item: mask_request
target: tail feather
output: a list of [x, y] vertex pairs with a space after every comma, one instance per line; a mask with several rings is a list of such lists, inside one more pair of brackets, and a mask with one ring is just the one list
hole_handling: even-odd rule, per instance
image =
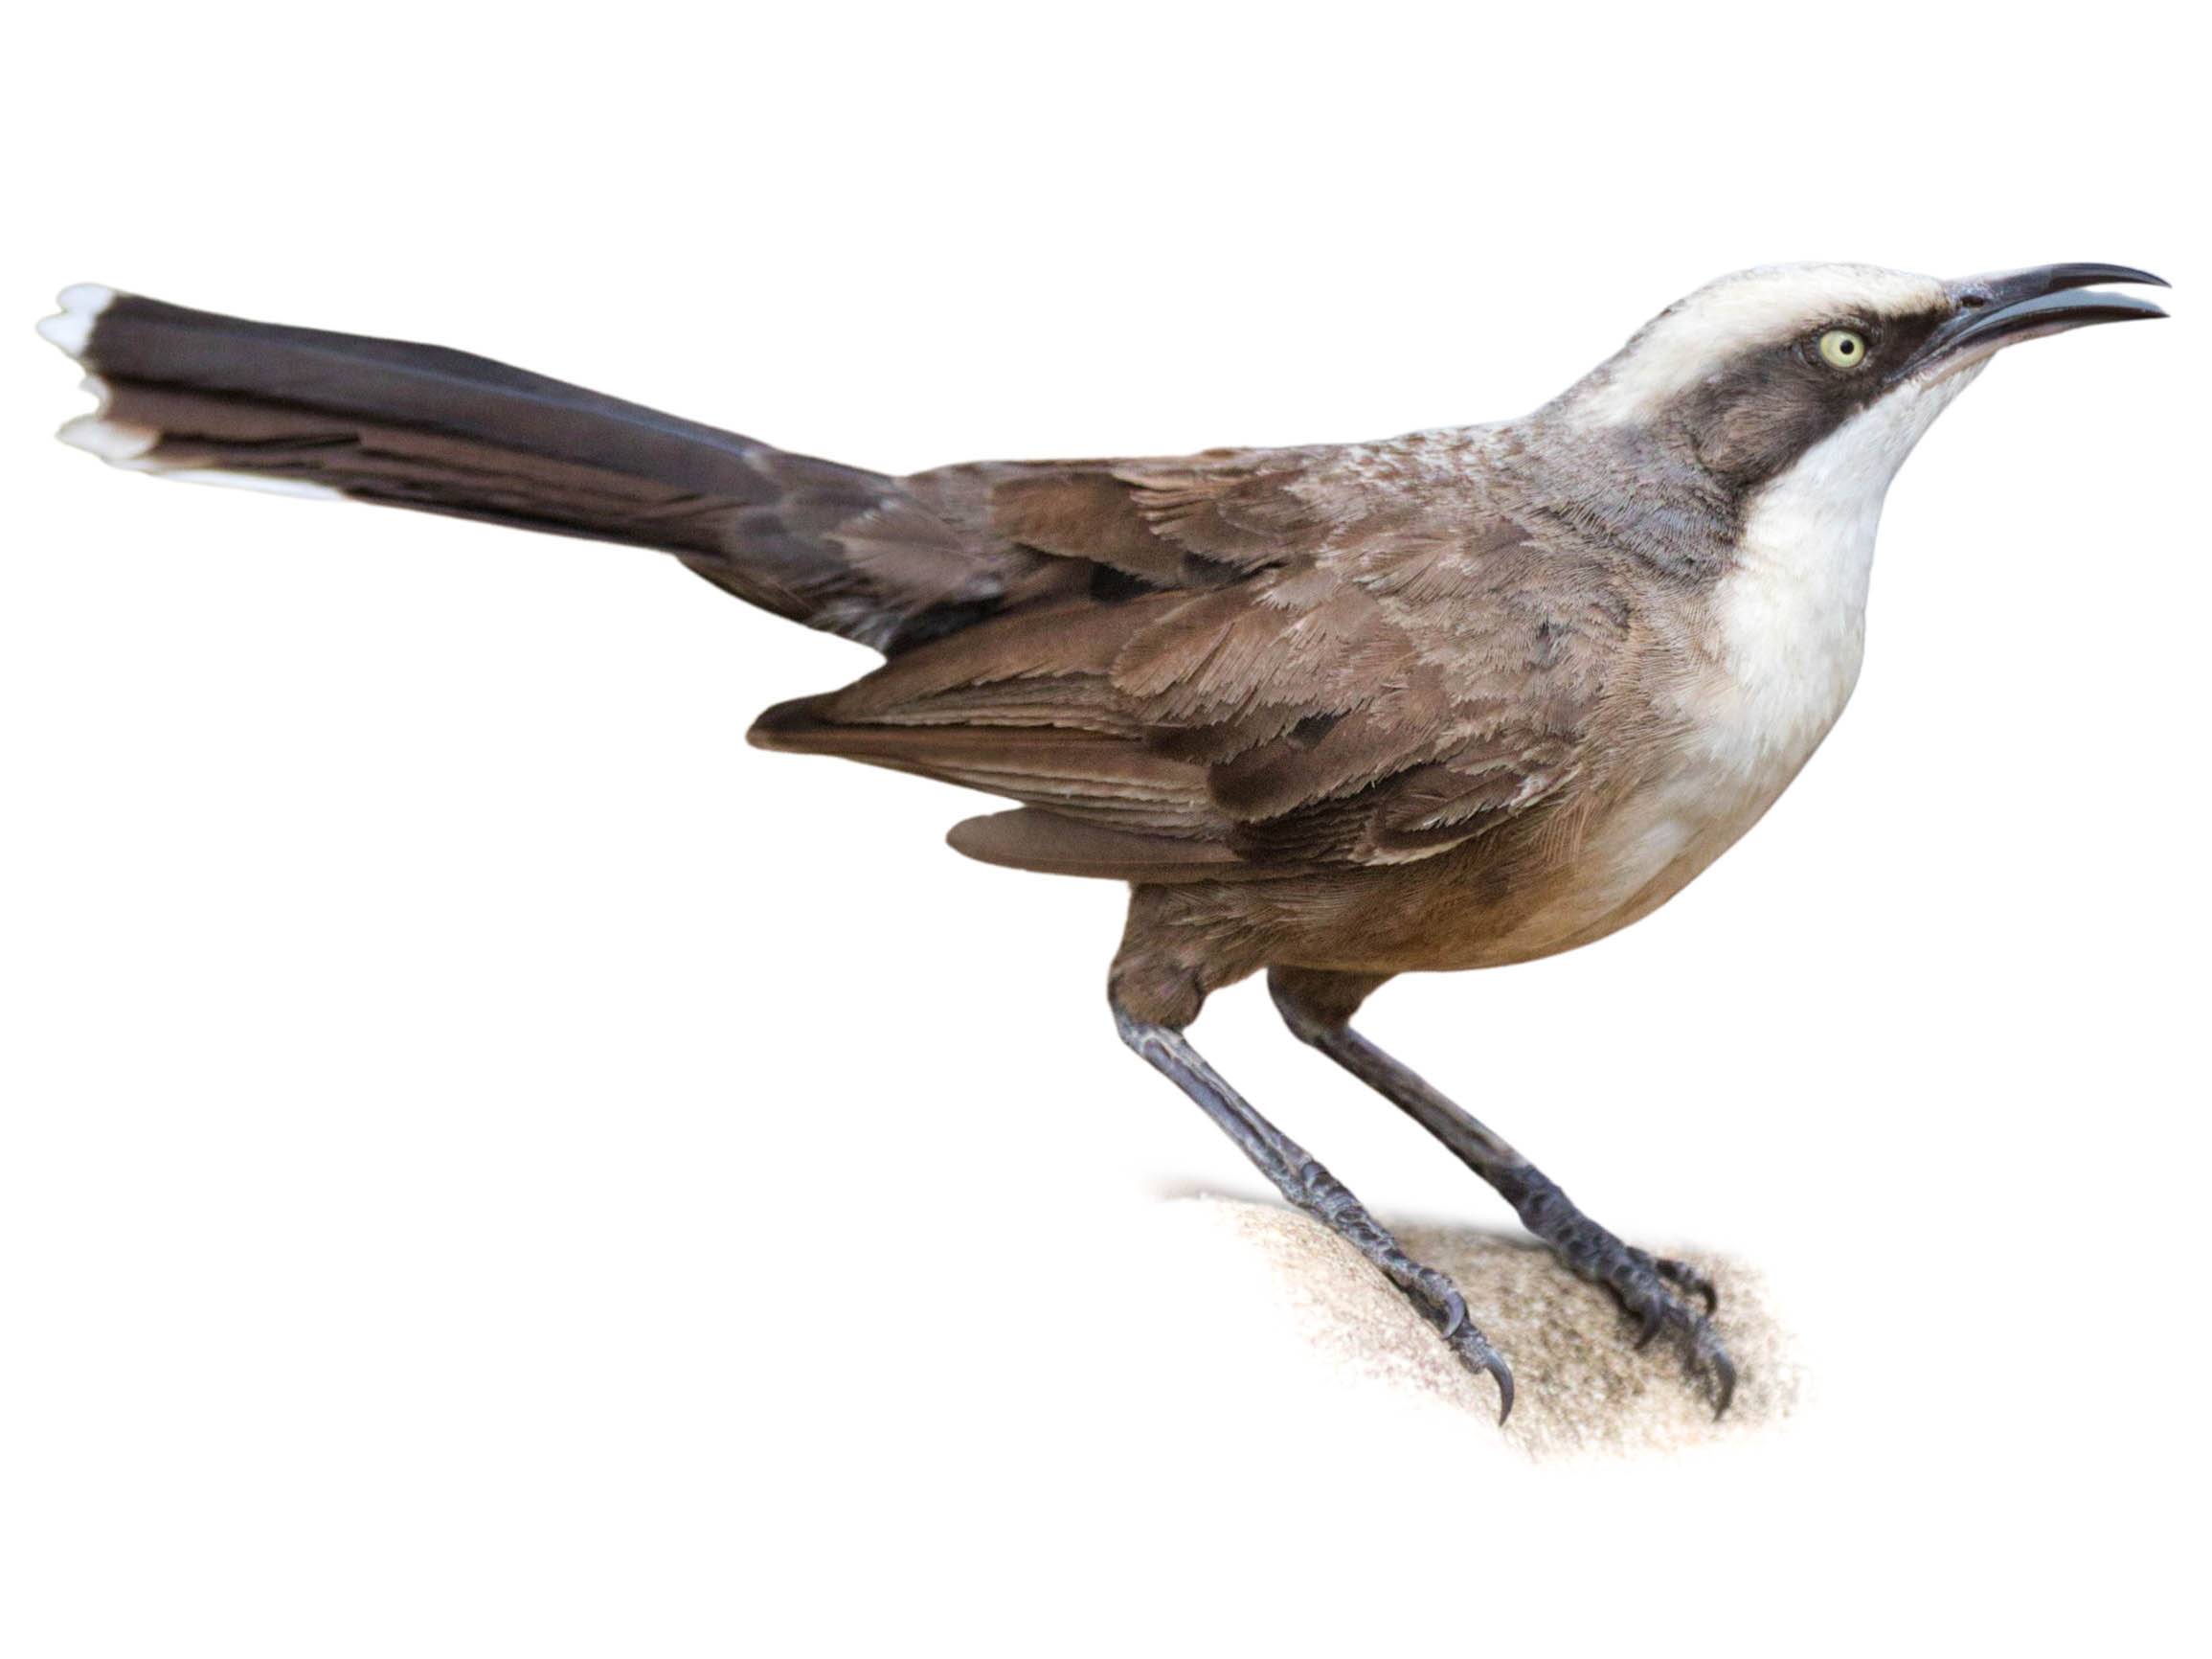
[[891, 477], [807, 457], [455, 350], [233, 319], [91, 285], [77, 286], [39, 331], [85, 366], [100, 409], [68, 423], [59, 436], [113, 465], [176, 478], [403, 507], [670, 551], [715, 583], [769, 610], [889, 651], [992, 608], [1004, 587], [995, 550], [970, 543]]

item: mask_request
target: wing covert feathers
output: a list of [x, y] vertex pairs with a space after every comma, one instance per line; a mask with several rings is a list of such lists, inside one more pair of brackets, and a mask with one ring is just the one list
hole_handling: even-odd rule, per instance
[[1000, 793], [1028, 808], [960, 825], [953, 844], [988, 861], [1140, 880], [1186, 880], [1428, 857], [1573, 787], [1584, 733], [1627, 615], [1605, 572], [1575, 567], [1487, 503], [1467, 466], [1444, 480], [1419, 439], [1346, 451], [1230, 452], [1185, 461], [951, 469], [993, 532], [1058, 561], [1084, 561], [1086, 580], [910, 650], [846, 689], [769, 712], [755, 738], [770, 746], [841, 755]]

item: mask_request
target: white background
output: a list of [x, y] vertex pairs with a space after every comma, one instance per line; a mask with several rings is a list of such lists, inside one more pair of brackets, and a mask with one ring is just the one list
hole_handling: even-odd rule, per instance
[[[1, 610], [0, 1648], [22, 1657], [223, 1655], [1509, 1650], [2171, 1649], [2201, 1547], [2205, 616], [2202, 77], [2173, 12], [1747, 8], [1486, 16], [1482, 8], [351, 8], [109, 5], [11, 25], [0, 398], [10, 523]], [[1374, 1003], [1370, 1031], [1485, 1113], [1624, 1234], [1723, 1248], [1764, 1266], [1816, 1376], [1811, 1405], [1783, 1434], [1671, 1461], [1530, 1469], [1469, 1421], [1339, 1377], [1296, 1341], [1249, 1261], [1168, 1224], [1173, 1191], [1260, 1191], [1229, 1144], [1114, 1040], [1102, 995], [1122, 894], [970, 865], [938, 843], [975, 796], [741, 744], [756, 709], [862, 671], [866, 653], [750, 611], [650, 555], [444, 521], [143, 483], [46, 443], [81, 400], [31, 327], [59, 284], [92, 279], [217, 310], [458, 345], [811, 451], [895, 470], [975, 456], [1108, 453], [1373, 436], [1534, 406], [1682, 291], [1739, 264], [1849, 258], [1949, 274], [2065, 258], [2134, 261], [2175, 279], [2177, 322], [2040, 343], [2002, 360], [1925, 443], [1890, 497], [1862, 688], [1834, 739], [1762, 828], [1666, 912], [1594, 949], [1501, 974], [1401, 981]], [[1509, 1221], [1501, 1204], [1391, 1110], [1285, 1036], [1254, 985], [1219, 997], [1196, 1034], [1228, 1073], [1387, 1214]]]

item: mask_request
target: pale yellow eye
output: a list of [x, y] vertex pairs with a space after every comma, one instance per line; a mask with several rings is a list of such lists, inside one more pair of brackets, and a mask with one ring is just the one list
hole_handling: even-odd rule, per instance
[[1849, 330], [1839, 329], [1826, 331], [1819, 337], [1818, 348], [1821, 356], [1830, 365], [1839, 369], [1847, 370], [1859, 367], [1866, 357], [1866, 343], [1861, 334]]

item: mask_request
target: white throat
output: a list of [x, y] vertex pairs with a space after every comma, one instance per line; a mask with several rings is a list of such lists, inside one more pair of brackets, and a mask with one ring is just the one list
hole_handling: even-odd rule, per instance
[[1776, 789], [1802, 765], [1839, 717], [1856, 683], [1863, 653], [1865, 606], [1882, 504], [1899, 466], [1934, 420], [1979, 372], [1978, 364], [1934, 381], [1901, 386], [1842, 425], [1758, 492], [1745, 517], [1738, 563], [1715, 593], [1721, 656], [1733, 692], [1727, 716], [1703, 724], [1713, 761], [1749, 782], [1772, 780]]

